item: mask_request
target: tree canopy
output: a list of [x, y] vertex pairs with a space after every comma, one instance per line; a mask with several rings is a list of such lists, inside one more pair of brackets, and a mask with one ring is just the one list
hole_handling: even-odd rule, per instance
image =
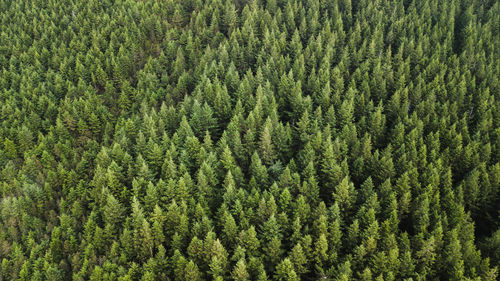
[[140, 0], [57, 0], [0, 0], [0, 280], [443, 280], [497, 280], [500, 263], [500, 2], [491, 0], [359, 0]]

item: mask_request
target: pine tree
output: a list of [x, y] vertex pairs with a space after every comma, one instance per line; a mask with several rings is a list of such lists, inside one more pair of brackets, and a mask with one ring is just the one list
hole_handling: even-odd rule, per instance
[[308, 262], [306, 257], [303, 251], [302, 247], [300, 243], [299, 243], [295, 245], [291, 251], [290, 256], [290, 260], [293, 264], [295, 270], [298, 276], [299, 277], [307, 273], [308, 269], [307, 266]]
[[221, 242], [217, 239], [214, 243], [211, 250], [210, 254], [211, 258], [209, 266], [211, 275], [215, 278], [222, 277], [224, 277], [226, 273], [228, 264], [228, 254], [224, 247], [222, 246]]
[[461, 246], [457, 236], [457, 232], [455, 228], [449, 232], [448, 242], [445, 246], [444, 252], [445, 258], [445, 262], [447, 270], [446, 269], [447, 278], [450, 280], [463, 280], [464, 276], [464, 267], [461, 250]]
[[117, 230], [119, 225], [123, 218], [124, 213], [124, 209], [120, 203], [112, 194], [108, 194], [107, 196], [106, 203], [103, 210], [103, 218], [106, 223], [110, 224], [113, 230], [115, 231]]
[[185, 267], [184, 280], [194, 280], [192, 281], [202, 280], [201, 277], [201, 273], [200, 273], [197, 265], [191, 260], [190, 260]]
[[276, 279], [282, 281], [291, 281], [300, 280], [293, 268], [293, 265], [291, 261], [287, 258], [286, 257], [276, 268]]
[[272, 164], [274, 160], [276, 157], [274, 151], [271, 135], [271, 123], [270, 119], [267, 119], [264, 125], [264, 127], [261, 135], [260, 144], [260, 148], [262, 157], [264, 164], [268, 165]]
[[249, 280], [250, 276], [247, 271], [245, 261], [242, 259], [237, 262], [231, 275], [234, 280], [242, 281]]
[[355, 200], [356, 196], [353, 184], [349, 181], [347, 177], [343, 177], [345, 178], [335, 187], [333, 194], [334, 201], [337, 202], [340, 208], [341, 212], [345, 213], [347, 211], [351, 208]]

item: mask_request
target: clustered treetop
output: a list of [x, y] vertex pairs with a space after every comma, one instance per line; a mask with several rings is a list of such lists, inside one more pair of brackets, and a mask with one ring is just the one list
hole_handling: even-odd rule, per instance
[[206, 0], [16, 0], [0, 0], [0, 280], [187, 280], [496, 280], [500, 263], [500, 53], [500, 1], [488, 0]]

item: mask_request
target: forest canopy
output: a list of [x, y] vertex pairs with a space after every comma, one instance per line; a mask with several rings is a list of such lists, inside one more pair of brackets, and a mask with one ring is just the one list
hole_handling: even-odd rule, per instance
[[100, 280], [117, 281], [140, 280], [339, 280], [497, 280], [500, 263], [500, 28], [500, 1], [490, 0], [134, 0], [0, 0], [0, 280]]

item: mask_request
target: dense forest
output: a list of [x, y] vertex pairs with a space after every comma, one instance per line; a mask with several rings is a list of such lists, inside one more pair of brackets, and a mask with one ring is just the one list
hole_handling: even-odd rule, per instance
[[0, 280], [187, 280], [498, 280], [500, 261], [500, 1], [489, 0], [193, 0], [0, 0]]

